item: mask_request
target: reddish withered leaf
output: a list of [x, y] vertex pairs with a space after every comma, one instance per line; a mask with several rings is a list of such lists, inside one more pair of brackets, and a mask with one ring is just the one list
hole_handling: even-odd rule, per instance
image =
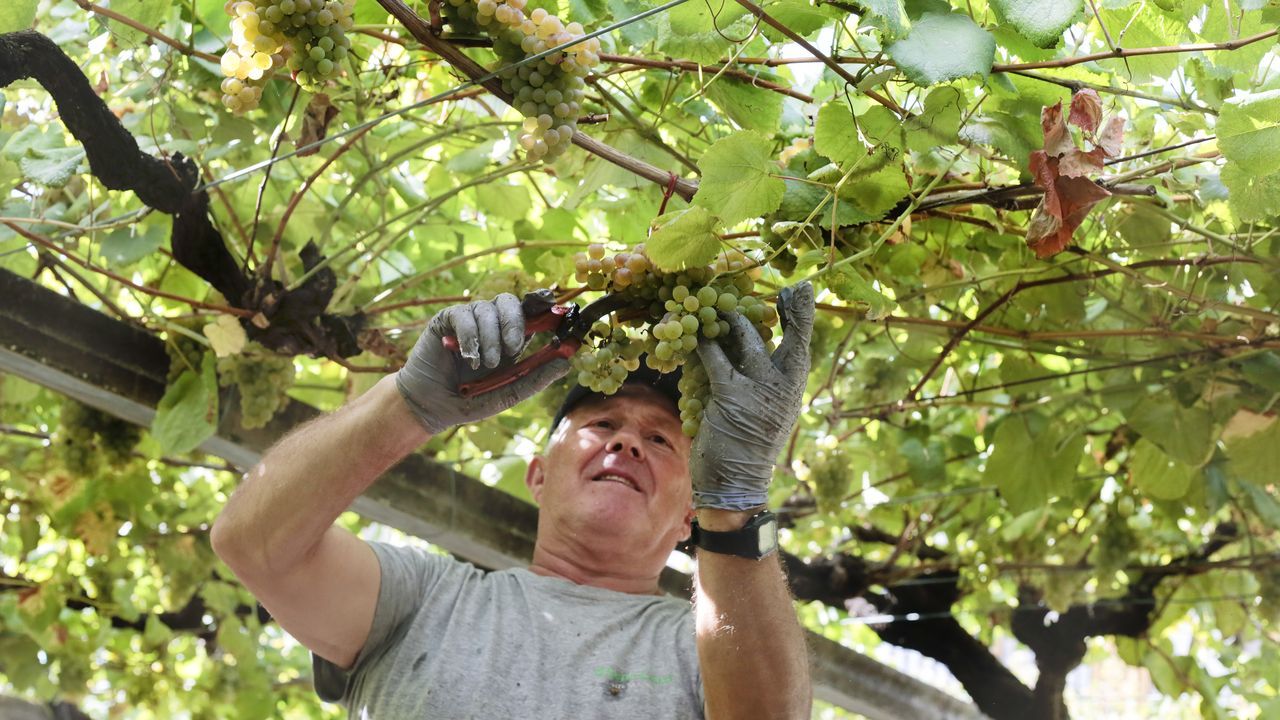
[[1097, 93], [1091, 89], [1084, 89], [1074, 94], [1071, 101], [1068, 122], [1080, 128], [1085, 132], [1091, 134], [1095, 132], [1101, 120], [1102, 110], [1101, 102]]
[[1044, 108], [1042, 112], [1042, 128], [1044, 136], [1044, 150], [1048, 155], [1060, 156], [1075, 146], [1068, 129], [1063, 120], [1061, 101], [1053, 106]]
[[1108, 121], [1104, 129], [1098, 138], [1098, 147], [1109, 157], [1116, 157], [1120, 155], [1122, 148], [1124, 129], [1124, 119], [1118, 115], [1113, 115]]
[[[1062, 108], [1060, 103], [1042, 110], [1042, 126], [1045, 136], [1045, 148], [1030, 154], [1028, 168], [1036, 183], [1044, 189], [1044, 195], [1028, 226], [1027, 242], [1039, 258], [1049, 257], [1070, 246], [1074, 230], [1081, 225], [1093, 206], [1111, 194], [1087, 176], [1102, 171], [1104, 158], [1110, 155], [1108, 149], [1100, 145], [1087, 152], [1076, 146], [1062, 117]], [[1073, 123], [1092, 133], [1100, 119], [1100, 105], [1095, 94], [1077, 103], [1073, 98], [1072, 109]], [[1104, 140], [1109, 141], [1115, 125], [1114, 118], [1104, 132]], [[1122, 135], [1123, 121], [1116, 136]]]

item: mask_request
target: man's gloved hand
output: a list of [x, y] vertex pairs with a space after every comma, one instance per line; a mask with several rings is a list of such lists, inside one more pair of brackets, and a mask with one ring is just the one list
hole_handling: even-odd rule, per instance
[[775, 462], [799, 414], [810, 365], [809, 347], [814, 315], [814, 297], [811, 283], [805, 282], [781, 292], [778, 307], [784, 333], [780, 347], [770, 356], [768, 348], [749, 320], [737, 313], [729, 313], [730, 335], [721, 341], [702, 339], [697, 349], [708, 374], [711, 394], [698, 432], [693, 444], [690, 464], [695, 507], [742, 511], [765, 505]]
[[[525, 348], [525, 313], [532, 315], [549, 309], [555, 303], [550, 291], [541, 290], [525, 296], [524, 304], [512, 294], [504, 293], [489, 301], [480, 301], [448, 307], [435, 315], [415, 345], [406, 363], [396, 374], [396, 384], [403, 398], [428, 431], [435, 434], [455, 425], [478, 421], [497, 414], [532, 396], [569, 371], [568, 360], [558, 358], [508, 385], [468, 399], [458, 393], [460, 384], [477, 380], [489, 374], [501, 363], [517, 359]], [[444, 348], [443, 338], [450, 335], [457, 337], [460, 353]]]

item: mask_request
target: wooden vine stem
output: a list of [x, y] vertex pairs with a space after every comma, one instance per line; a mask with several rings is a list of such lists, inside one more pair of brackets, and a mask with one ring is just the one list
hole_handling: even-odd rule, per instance
[[[428, 22], [400, 0], [378, 0], [379, 4], [401, 23], [418, 42], [447, 61], [470, 79], [475, 80], [489, 74], [483, 67], [452, 44], [434, 34]], [[574, 144], [595, 155], [665, 188], [669, 181], [671, 173], [620, 151], [579, 131], [575, 131], [572, 140]], [[691, 201], [698, 188], [696, 181], [679, 177], [674, 192], [687, 202]], [[500, 82], [497, 78], [491, 78], [480, 85], [510, 106], [514, 104], [512, 96], [502, 90]]]

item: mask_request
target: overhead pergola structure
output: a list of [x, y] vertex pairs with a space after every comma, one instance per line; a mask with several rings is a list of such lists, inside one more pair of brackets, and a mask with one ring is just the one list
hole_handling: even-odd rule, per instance
[[[14, 374], [140, 426], [149, 427], [165, 388], [168, 360], [161, 341], [145, 330], [110, 317], [13, 273], [0, 269], [0, 371]], [[439, 546], [460, 558], [491, 570], [526, 565], [532, 556], [538, 514], [534, 506], [415, 453], [385, 473], [351, 508], [362, 516]], [[875, 720], [926, 718], [933, 720], [981, 720], [987, 717], [973, 706], [819, 635], [808, 632], [816, 698]], [[257, 463], [262, 453], [292, 428], [320, 414], [317, 408], [293, 400], [264, 429], [242, 429], [237, 404], [227, 403], [218, 431], [199, 448], [245, 471]], [[689, 577], [669, 569], [662, 582], [672, 594], [688, 594]]]

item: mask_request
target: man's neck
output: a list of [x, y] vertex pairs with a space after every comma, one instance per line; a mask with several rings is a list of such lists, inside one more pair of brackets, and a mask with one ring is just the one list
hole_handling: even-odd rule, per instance
[[535, 546], [534, 557], [528, 569], [538, 575], [563, 579], [577, 584], [633, 594], [652, 595], [660, 594], [658, 579], [660, 571], [650, 574], [639, 572], [628, 572], [627, 563], [617, 558], [602, 558], [590, 553], [570, 552], [547, 547], [541, 541]]

